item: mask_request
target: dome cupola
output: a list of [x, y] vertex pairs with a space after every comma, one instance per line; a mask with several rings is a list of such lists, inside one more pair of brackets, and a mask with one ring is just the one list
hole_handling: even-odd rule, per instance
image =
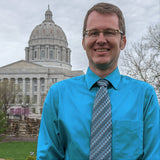
[[45, 14], [45, 22], [53, 22], [52, 17], [52, 13], [49, 7], [49, 6], [48, 4], [48, 9]]
[[28, 44], [29, 44], [29, 47], [26, 47], [25, 51], [26, 53], [26, 60], [30, 62], [36, 63], [47, 67], [58, 67], [62, 68], [71, 69], [70, 58], [70, 54], [71, 50], [68, 48], [68, 44], [66, 36], [61, 27], [54, 23], [54, 21], [52, 19], [52, 13], [48, 5], [48, 9], [45, 13], [45, 20], [40, 24], [35, 27], [32, 32], [30, 36]]

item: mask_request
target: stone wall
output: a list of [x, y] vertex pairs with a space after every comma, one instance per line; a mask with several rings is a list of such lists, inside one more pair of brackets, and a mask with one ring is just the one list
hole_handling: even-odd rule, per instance
[[39, 132], [40, 122], [40, 120], [38, 119], [27, 119], [23, 121], [17, 120], [10, 120], [8, 121], [9, 125], [9, 127], [8, 134], [14, 136], [32, 136], [37, 137]]

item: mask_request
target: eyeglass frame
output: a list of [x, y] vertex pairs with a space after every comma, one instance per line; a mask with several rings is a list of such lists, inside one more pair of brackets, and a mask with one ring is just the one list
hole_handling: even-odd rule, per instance
[[[118, 33], [122, 35], [123, 35], [123, 31], [119, 30], [121, 29], [117, 29], [107, 28], [109, 29], [101, 30], [101, 31], [96, 29], [86, 30], [84, 33], [84, 37], [88, 37], [95, 38], [99, 37], [100, 33], [103, 33], [103, 36], [106, 37], [105, 34], [106, 31], [110, 32], [108, 31], [113, 31], [114, 33], [115, 34], [111, 34], [109, 35], [108, 33], [107, 37], [111, 37], [116, 36], [117, 32]], [[98, 33], [97, 35], [88, 35], [89, 31], [90, 32], [93, 31], [94, 31]]]

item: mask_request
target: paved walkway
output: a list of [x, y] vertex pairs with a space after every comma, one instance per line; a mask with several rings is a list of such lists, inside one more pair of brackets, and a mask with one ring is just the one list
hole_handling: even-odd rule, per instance
[[[2, 141], [3, 142], [9, 142], [18, 141], [31, 142], [36, 142], [37, 141], [37, 137], [27, 136], [28, 137], [22, 136], [17, 136], [19, 137], [13, 136], [9, 136], [5, 137]], [[1, 160], [1, 159], [0, 158], [0, 160]]]

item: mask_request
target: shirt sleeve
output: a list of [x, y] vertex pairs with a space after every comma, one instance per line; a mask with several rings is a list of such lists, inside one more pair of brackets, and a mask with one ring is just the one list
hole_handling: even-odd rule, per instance
[[59, 160], [63, 160], [64, 158], [64, 153], [63, 148], [61, 142], [60, 134], [59, 134], [57, 121], [58, 113], [58, 92], [55, 86], [52, 86], [48, 93], [44, 103], [43, 109], [41, 122], [38, 139], [37, 150], [37, 160]]
[[151, 89], [147, 90], [145, 98], [144, 116], [144, 151], [143, 160], [160, 160], [160, 110], [158, 100], [155, 92], [153, 88], [149, 88]]

